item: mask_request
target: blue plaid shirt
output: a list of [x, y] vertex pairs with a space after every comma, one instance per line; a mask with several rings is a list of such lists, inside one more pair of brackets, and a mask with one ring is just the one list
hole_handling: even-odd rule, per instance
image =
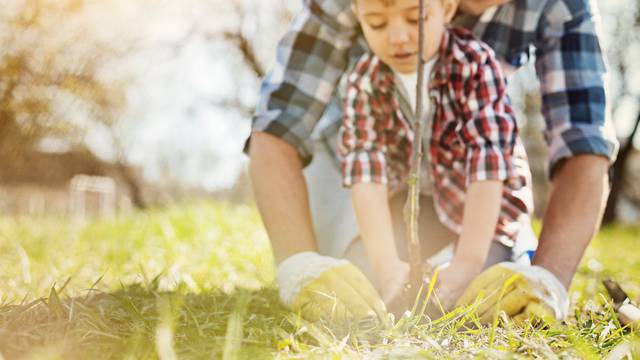
[[[615, 160], [618, 145], [614, 135], [606, 129], [604, 78], [605, 66], [588, 0], [515, 0], [498, 7], [494, 12], [479, 17], [459, 16], [456, 20], [457, 25], [463, 25], [494, 49], [498, 59], [518, 68], [534, 57], [536, 71], [541, 83], [542, 111], [546, 124], [544, 135], [549, 147], [551, 169], [560, 160], [578, 154], [597, 154]], [[359, 25], [351, 9], [351, 0], [307, 0], [278, 45], [276, 62], [262, 83], [261, 96], [253, 121], [252, 130], [266, 132], [281, 138], [293, 146], [305, 162], [309, 162], [313, 154], [313, 134], [335, 141], [342, 116], [337, 88], [339, 80], [352, 60], [358, 58], [367, 48], [359, 30]]]

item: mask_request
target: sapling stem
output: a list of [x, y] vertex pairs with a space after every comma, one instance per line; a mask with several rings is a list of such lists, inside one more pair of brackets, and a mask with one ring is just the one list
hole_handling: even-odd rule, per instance
[[422, 149], [423, 133], [423, 102], [424, 80], [424, 67], [425, 63], [424, 54], [424, 23], [426, 18], [424, 0], [419, 0], [419, 40], [416, 99], [413, 130], [414, 138], [410, 168], [410, 173], [407, 181], [408, 189], [408, 197], [405, 205], [403, 214], [406, 227], [406, 232], [409, 238], [408, 245], [408, 255], [410, 263], [410, 284], [416, 291], [421, 285], [424, 273], [418, 227], [418, 221], [420, 209], [419, 205], [420, 201], [420, 169], [423, 153]]

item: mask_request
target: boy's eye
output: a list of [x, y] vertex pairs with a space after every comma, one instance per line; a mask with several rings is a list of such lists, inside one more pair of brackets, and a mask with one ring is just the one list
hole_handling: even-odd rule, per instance
[[[419, 9], [416, 8], [406, 14], [406, 20], [409, 24], [414, 25], [415, 25], [419, 24], [420, 18], [420, 14]], [[427, 5], [426, 11], [425, 22], [428, 17], [430, 8]]]
[[382, 22], [379, 22], [375, 23], [370, 23], [368, 24], [371, 29], [375, 30], [379, 30], [383, 29], [386, 25], [386, 23]]

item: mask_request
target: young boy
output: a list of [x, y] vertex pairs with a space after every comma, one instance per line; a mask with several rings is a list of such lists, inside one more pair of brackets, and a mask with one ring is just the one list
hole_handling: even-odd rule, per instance
[[510, 251], [499, 251], [513, 246], [521, 226], [519, 219], [532, 211], [530, 174], [523, 145], [518, 137], [516, 121], [507, 97], [504, 75], [488, 46], [478, 41], [466, 30], [447, 27], [457, 8], [457, 0], [426, 0], [426, 11], [424, 49], [426, 86], [425, 92], [424, 144], [413, 144], [413, 108], [415, 104], [419, 13], [418, 0], [355, 0], [353, 6], [371, 53], [364, 54], [346, 76], [346, 89], [340, 143], [344, 186], [351, 187], [354, 206], [362, 240], [375, 271], [382, 298], [388, 303], [396, 296], [407, 279], [408, 265], [400, 259], [395, 244], [402, 250], [405, 245], [400, 203], [406, 198], [401, 191], [408, 175], [413, 146], [423, 146], [425, 156], [421, 165], [424, 200], [436, 210], [423, 205], [421, 210], [421, 243], [433, 246], [449, 242], [455, 243], [455, 252], [448, 266], [440, 272], [437, 294], [445, 307], [451, 307], [472, 279], [487, 266], [509, 259]]

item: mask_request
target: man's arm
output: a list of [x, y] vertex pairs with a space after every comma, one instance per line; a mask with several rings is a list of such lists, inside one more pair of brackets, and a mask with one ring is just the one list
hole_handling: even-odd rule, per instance
[[543, 103], [542, 110], [546, 124], [545, 137], [548, 141], [550, 150], [550, 168], [552, 176], [552, 187], [550, 200], [544, 218], [539, 248], [534, 259], [534, 263], [548, 269], [568, 288], [585, 249], [599, 226], [608, 192], [607, 171], [617, 152], [617, 142], [607, 123], [606, 98], [604, 87], [605, 67], [591, 10], [587, 2], [579, 0], [549, 0], [538, 23], [540, 37], [536, 44], [536, 70], [540, 79]]
[[357, 22], [350, 6], [352, 0], [311, 0], [305, 2], [300, 12], [296, 15], [287, 31], [278, 43], [275, 62], [261, 84], [260, 97], [252, 124], [252, 131], [270, 133], [292, 145], [305, 164], [311, 160], [313, 148], [311, 134], [335, 92], [335, 88], [347, 65], [349, 51], [354, 47], [357, 33]]
[[302, 173], [303, 163], [310, 162], [312, 155], [311, 132], [320, 118], [346, 65], [347, 53], [352, 45], [357, 25], [349, 5], [350, 0], [330, 0], [322, 1], [312, 0], [305, 3], [278, 44], [275, 63], [261, 84], [260, 99], [252, 125], [252, 134], [245, 148], [251, 158], [250, 171], [258, 207], [274, 249], [275, 258], [278, 262], [298, 252], [317, 249], [310, 213], [306, 184]]
[[316, 245], [311, 218], [306, 184], [302, 171], [302, 163], [295, 149], [284, 141], [267, 133], [259, 132], [253, 132], [250, 151], [250, 173], [253, 189], [258, 207], [272, 245], [277, 263], [292, 255], [304, 251], [316, 251]]
[[[357, 33], [357, 23], [350, 8], [351, 0], [305, 0], [302, 11], [294, 18], [289, 29], [278, 44], [275, 64], [262, 83], [260, 98], [252, 124], [252, 135], [245, 147], [251, 157], [250, 172], [254, 191], [260, 213], [270, 239], [278, 266], [276, 275], [281, 302], [310, 321], [320, 318], [333, 322], [337, 321], [336, 316], [350, 314], [357, 320], [373, 314], [382, 322], [386, 322], [386, 310], [374, 288], [360, 271], [347, 261], [317, 254], [306, 184], [302, 171], [303, 165], [312, 159], [311, 133], [323, 113], [346, 66], [348, 53], [352, 47]], [[325, 296], [328, 288], [334, 296]]]
[[605, 157], [593, 155], [577, 155], [566, 160], [556, 172], [552, 185], [550, 200], [543, 219], [543, 226], [540, 238], [540, 244], [536, 253], [533, 263], [543, 267], [550, 271], [568, 288], [579, 263], [587, 246], [599, 227], [609, 192], [607, 171], [609, 166], [609, 161]]
[[[283, 140], [266, 133], [255, 132], [252, 136], [250, 174], [259, 210], [271, 241], [278, 266], [276, 272], [280, 298], [282, 303], [309, 321], [326, 320], [331, 325], [342, 325], [366, 319], [386, 323], [387, 319], [385, 305], [368, 279], [352, 264], [345, 260], [320, 255], [315, 251], [316, 247], [309, 207], [306, 184], [302, 171], [302, 163], [295, 149]], [[331, 291], [332, 296], [327, 296], [326, 291]]]

